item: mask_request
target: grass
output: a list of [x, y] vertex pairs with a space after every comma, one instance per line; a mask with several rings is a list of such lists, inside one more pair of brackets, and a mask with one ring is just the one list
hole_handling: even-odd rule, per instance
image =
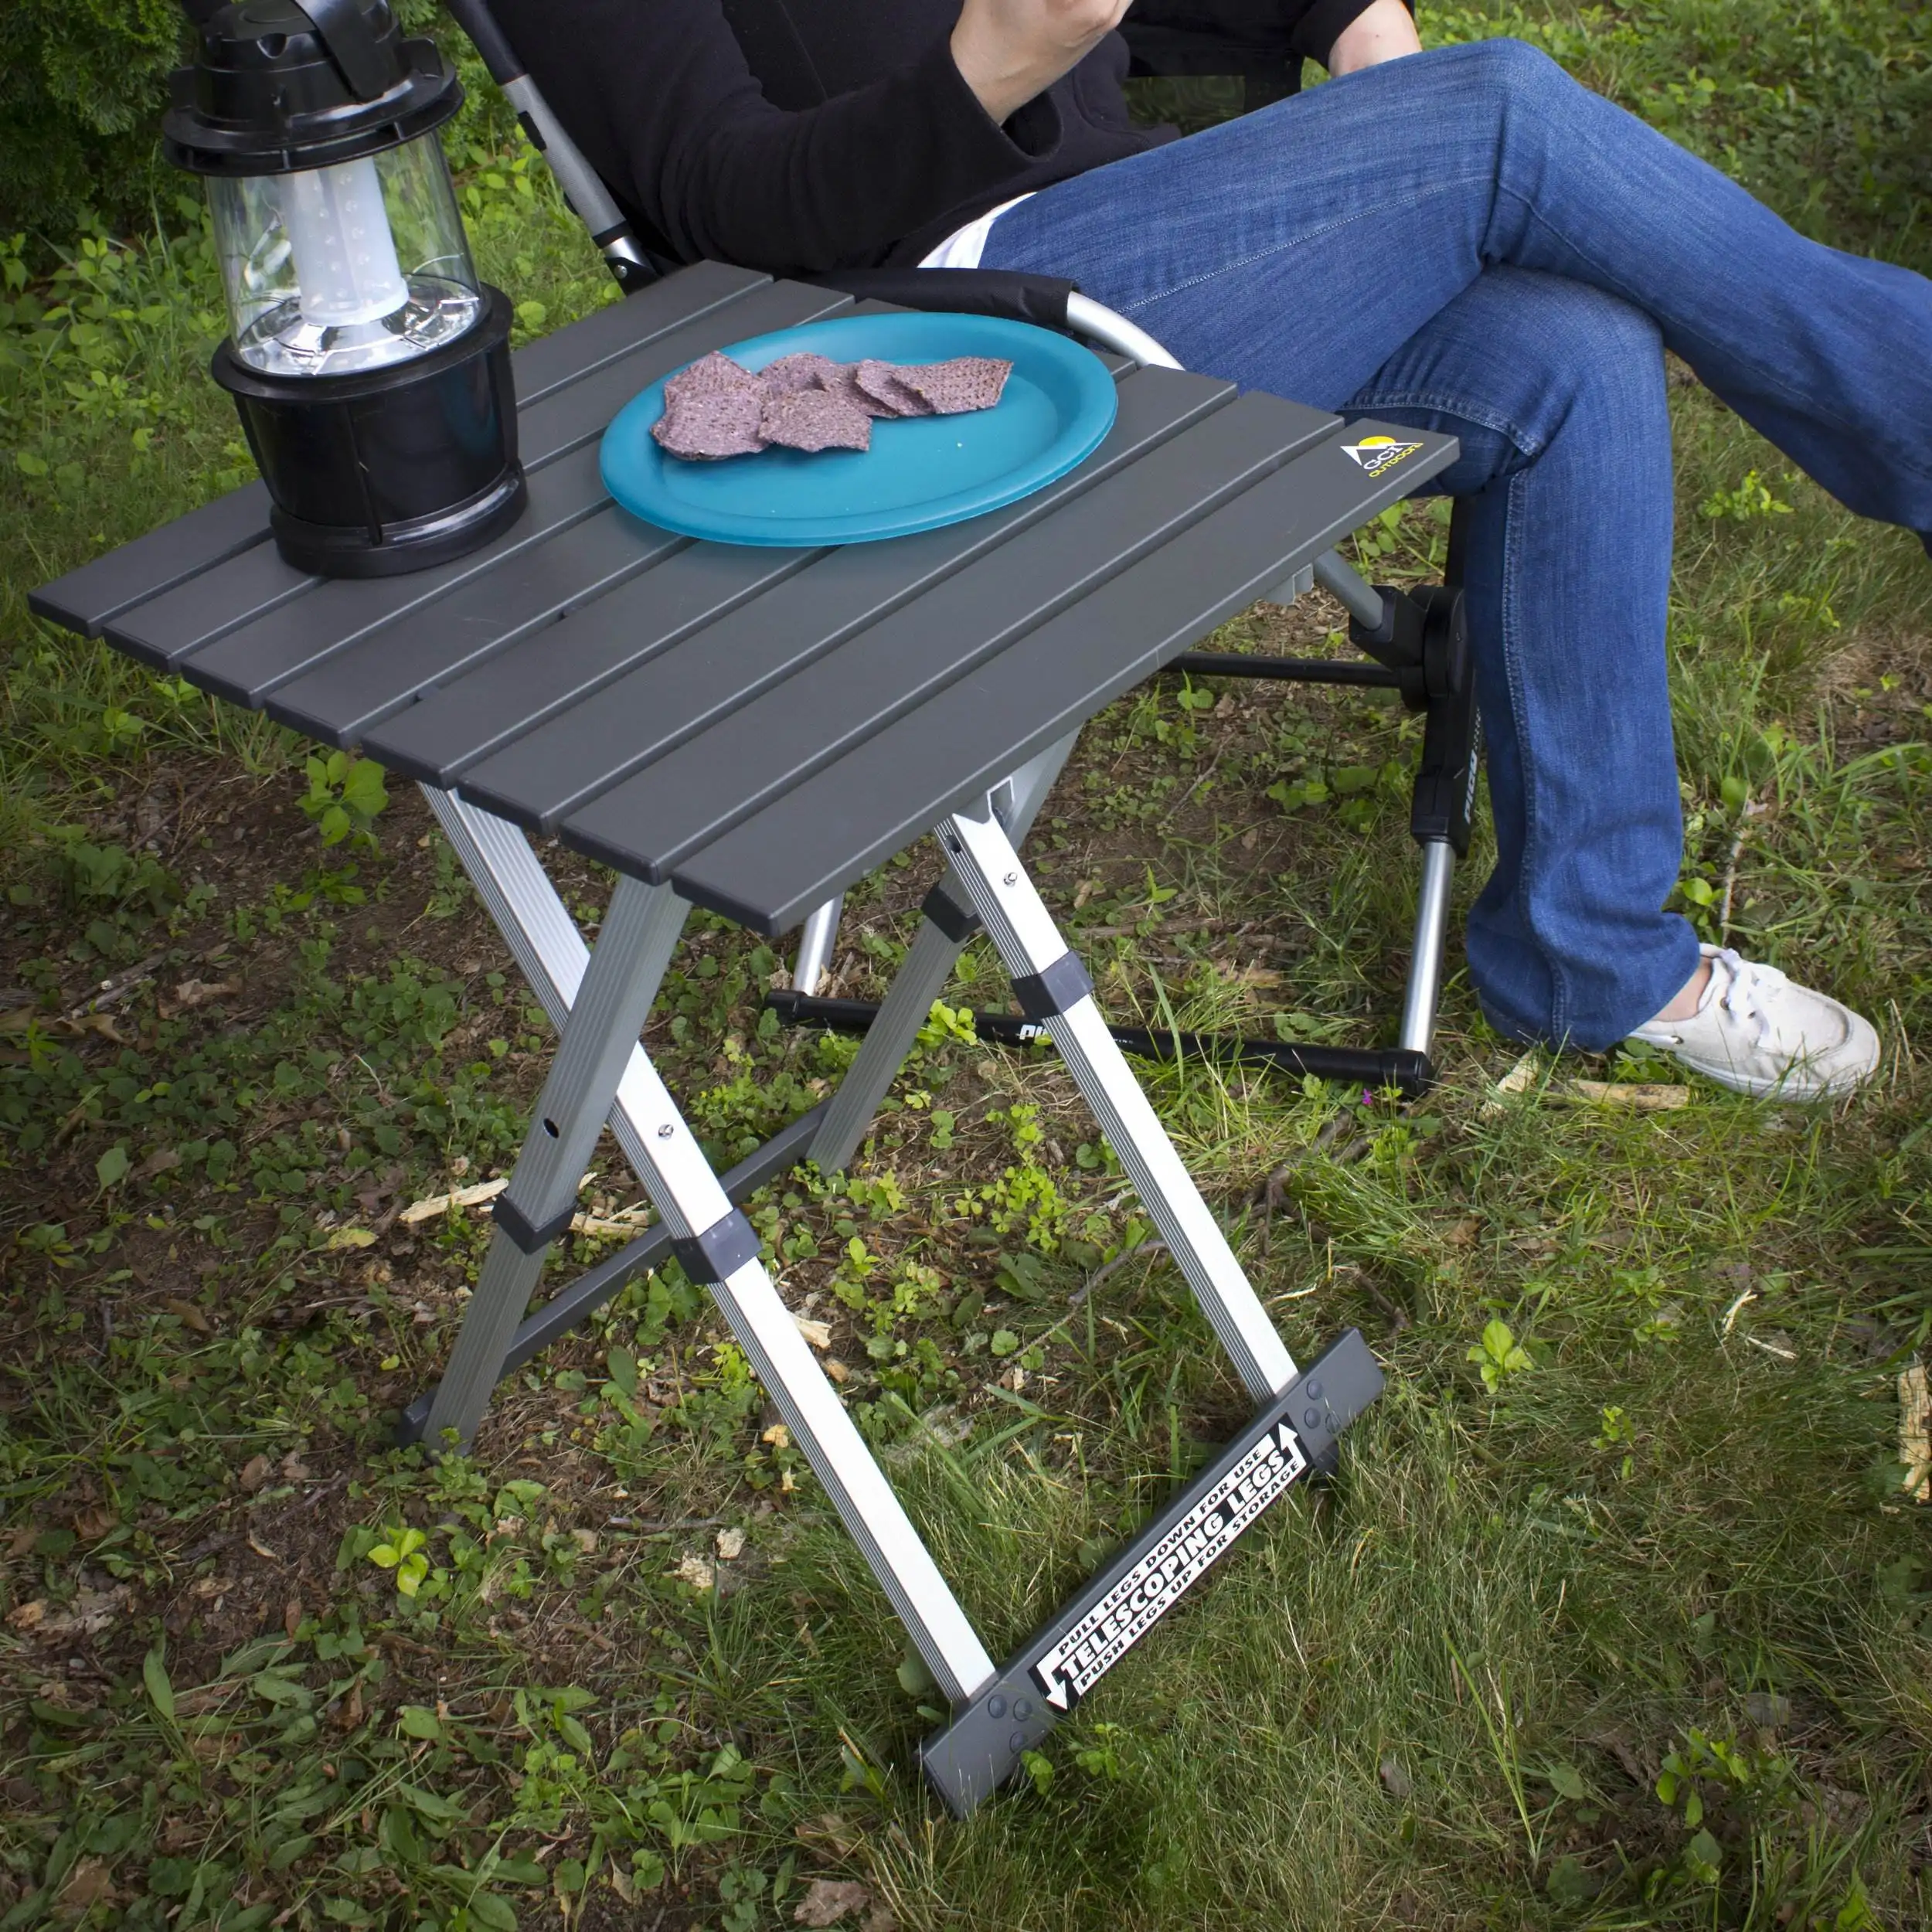
[[[937, 1706], [888, 1609], [700, 1295], [667, 1268], [507, 1383], [473, 1458], [431, 1468], [387, 1446], [393, 1414], [443, 1359], [488, 1233], [478, 1214], [403, 1221], [408, 1204], [508, 1168], [549, 1050], [546, 1031], [418, 801], [27, 617], [26, 589], [238, 477], [233, 423], [199, 368], [216, 321], [209, 267], [193, 236], [83, 239], [58, 284], [10, 283], [0, 381], [9, 1004], [0, 1009], [0, 1226], [10, 1321], [0, 1374], [0, 1926], [760, 1928], [856, 1884], [849, 1926], [1009, 1929], [1304, 1926], [1908, 1927], [1932, 1906], [1932, 1555], [1896, 1459], [1896, 1379], [1932, 1330], [1932, 1135], [1926, 1132], [1932, 573], [1910, 539], [1852, 520], [1692, 386], [1677, 387], [1679, 547], [1672, 644], [1689, 831], [1682, 903], [1702, 927], [1852, 998], [1881, 1023], [1888, 1058], [1871, 1096], [1825, 1114], [1751, 1104], [1700, 1087], [1669, 1111], [1573, 1104], [1570, 1073], [1669, 1084], [1665, 1062], [1540, 1063], [1521, 1092], [1459, 978], [1447, 990], [1440, 1090], [1417, 1108], [1194, 1066], [1145, 1070], [1158, 1104], [1298, 1353], [1357, 1323], [1389, 1368], [1389, 1392], [1351, 1433], [1343, 1481], [1281, 1507], [1054, 1736], [1025, 1781], [961, 1827], [934, 1812], [912, 1760]], [[995, 1651], [1016, 1639], [1236, 1424], [1247, 1404], [1121, 1180], [1059, 1066], [978, 1046], [939, 1018], [849, 1177], [794, 1176], [753, 1208], [788, 1300], [829, 1328], [845, 1393]], [[1414, 726], [1377, 697], [1166, 681], [1126, 699], [1090, 729], [1035, 835], [1036, 870], [1115, 1011], [1372, 1039], [1393, 1012], [1406, 927], [1403, 790]], [[1430, 28], [1524, 31], [1840, 243], [1927, 265], [1928, 15], [1860, 1], [1773, 12], [1704, 0], [1609, 10], [1486, 9]], [[699, 915], [666, 988], [652, 1046], [720, 1159], [811, 1101], [852, 1048], [760, 1022], [774, 952]], [[605, 299], [596, 264], [531, 172], [472, 155], [464, 179], [481, 252], [534, 332]], [[835, 970], [846, 991], [876, 991], [904, 947], [932, 862], [918, 855], [855, 894]], [[1442, 525], [1420, 508], [1361, 534], [1379, 574], [1427, 573]], [[1333, 608], [1250, 612], [1220, 641], [1323, 648]], [[585, 1203], [607, 1223], [637, 1197], [607, 1145]], [[568, 900], [592, 923], [609, 881], [560, 855]], [[975, 952], [959, 996], [998, 998], [997, 967]]]

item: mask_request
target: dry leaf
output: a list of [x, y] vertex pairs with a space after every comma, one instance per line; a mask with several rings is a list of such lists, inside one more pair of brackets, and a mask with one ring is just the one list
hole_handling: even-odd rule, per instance
[[1900, 1405], [1899, 1457], [1908, 1471], [1901, 1485], [1911, 1499], [1922, 1503], [1932, 1499], [1932, 1389], [1928, 1388], [1927, 1371], [1923, 1364], [1915, 1364], [1900, 1375], [1897, 1385]]
[[72, 1521], [77, 1536], [86, 1542], [97, 1542], [118, 1526], [120, 1518], [114, 1510], [104, 1505], [96, 1505], [80, 1509]]
[[832, 1341], [832, 1332], [829, 1325], [825, 1322], [794, 1314], [793, 1318], [799, 1332], [812, 1347], [822, 1352], [829, 1349]]
[[826, 1376], [835, 1383], [842, 1383], [846, 1380], [850, 1372], [847, 1365], [838, 1359], [828, 1357], [821, 1366]]
[[43, 1641], [63, 1641], [94, 1635], [113, 1624], [131, 1592], [121, 1585], [106, 1592], [82, 1589], [66, 1607], [52, 1611], [44, 1600], [36, 1600], [19, 1607], [6, 1620], [15, 1629], [34, 1631]]
[[282, 1560], [277, 1553], [265, 1546], [251, 1533], [246, 1539], [250, 1550], [265, 1560], [279, 1563]]
[[239, 980], [204, 981], [192, 978], [175, 986], [172, 997], [164, 995], [157, 1001], [157, 1011], [161, 1019], [170, 1019], [217, 999], [231, 997], [242, 989]]
[[734, 1561], [742, 1553], [746, 1541], [746, 1533], [741, 1527], [732, 1526], [720, 1530], [716, 1539], [717, 1553], [721, 1560]]
[[331, 1233], [325, 1244], [326, 1251], [338, 1251], [366, 1248], [374, 1244], [378, 1237], [372, 1231], [358, 1226], [347, 1226], [336, 1230]]
[[595, 1555], [598, 1545], [597, 1532], [585, 1528], [579, 1528], [571, 1530], [572, 1537], [579, 1550], [584, 1555]]
[[819, 1879], [811, 1881], [793, 1915], [795, 1922], [810, 1927], [828, 1928], [866, 1907], [871, 1901], [870, 1889], [858, 1881]]
[[298, 1451], [291, 1451], [284, 1455], [281, 1464], [281, 1472], [284, 1480], [289, 1482], [298, 1484], [311, 1480], [311, 1471], [301, 1460]]
[[268, 1480], [273, 1466], [267, 1454], [257, 1454], [245, 1464], [240, 1472], [239, 1480], [244, 1491], [252, 1492], [262, 1488]]
[[303, 1618], [303, 1607], [299, 1597], [291, 1597], [284, 1605], [283, 1621], [285, 1634], [291, 1641], [295, 1639]]
[[1684, 1085], [1608, 1083], [1576, 1080], [1561, 1083], [1551, 1088], [1548, 1097], [1552, 1100], [1647, 1111], [1665, 1111], [1690, 1105], [1693, 1097], [1692, 1089]]
[[807, 1848], [828, 1857], [851, 1858], [859, 1851], [864, 1842], [862, 1830], [855, 1821], [840, 1814], [828, 1811], [796, 1825], [794, 1835]]
[[134, 1179], [138, 1181], [150, 1180], [182, 1165], [182, 1156], [177, 1150], [170, 1148], [158, 1149], [149, 1155], [134, 1172]]
[[199, 1334], [207, 1335], [213, 1333], [213, 1325], [205, 1312], [194, 1304], [180, 1297], [168, 1297], [164, 1304], [189, 1328]]
[[882, 1902], [876, 1904], [864, 1923], [862, 1932], [898, 1932], [898, 1921], [889, 1908]]
[[708, 1590], [713, 1588], [715, 1582], [715, 1570], [710, 1561], [694, 1554], [687, 1554], [682, 1560], [675, 1573], [679, 1580], [700, 1590]]
[[508, 1176], [500, 1178], [443, 1195], [419, 1200], [404, 1209], [398, 1217], [402, 1225], [412, 1226], [448, 1213], [454, 1209], [475, 1206], [492, 1199], [508, 1188]]
[[772, 1425], [764, 1431], [760, 1439], [765, 1444], [777, 1449], [789, 1447], [791, 1440], [787, 1426], [781, 1422]]
[[100, 1858], [83, 1858], [76, 1864], [59, 1893], [59, 1903], [63, 1910], [80, 1912], [111, 1897], [113, 1891], [107, 1862]]

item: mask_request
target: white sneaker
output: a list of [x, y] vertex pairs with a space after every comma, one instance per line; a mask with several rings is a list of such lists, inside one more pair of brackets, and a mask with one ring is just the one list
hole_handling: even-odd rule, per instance
[[1628, 1036], [1669, 1053], [1688, 1066], [1720, 1085], [1744, 1094], [1800, 1102], [1835, 1099], [1852, 1092], [1875, 1071], [1880, 1057], [1879, 1039], [1870, 1022], [1829, 996], [1794, 984], [1776, 968], [1745, 961], [1734, 950], [1704, 944], [1699, 952], [1710, 963], [1710, 978], [1693, 1017], [1679, 1020], [1653, 1019]]

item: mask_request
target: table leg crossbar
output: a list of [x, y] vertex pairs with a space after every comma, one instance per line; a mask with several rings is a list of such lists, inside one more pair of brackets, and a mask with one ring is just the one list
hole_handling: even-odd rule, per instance
[[[1087, 971], [1063, 940], [1016, 850], [1073, 745], [1069, 737], [936, 830], [950, 872], [930, 898], [919, 937], [839, 1091], [722, 1178], [715, 1174], [638, 1039], [689, 909], [670, 888], [621, 880], [593, 949], [587, 948], [526, 840], [512, 825], [446, 794], [427, 791], [432, 808], [562, 1037], [524, 1147], [495, 1212], [492, 1244], [441, 1384], [405, 1412], [403, 1438], [468, 1443], [499, 1380], [641, 1271], [674, 1254], [692, 1279], [704, 1283], [954, 1710], [922, 1753], [928, 1777], [950, 1808], [962, 1817], [1004, 1781], [1043, 1735], [1296, 1478], [1332, 1459], [1334, 1439], [1380, 1389], [1381, 1378], [1359, 1335], [1345, 1335], [1307, 1374], [1300, 1373], [1100, 1014]], [[1005, 1666], [996, 1668], [777, 1293], [738, 1201], [804, 1157], [830, 1169], [850, 1159], [966, 940], [983, 927], [1006, 966], [1023, 1012], [1052, 1038], [1258, 1408], [1252, 1423]], [[570, 1226], [580, 1178], [607, 1121], [654, 1206], [657, 1225], [532, 1315], [527, 1312], [552, 1242]]]

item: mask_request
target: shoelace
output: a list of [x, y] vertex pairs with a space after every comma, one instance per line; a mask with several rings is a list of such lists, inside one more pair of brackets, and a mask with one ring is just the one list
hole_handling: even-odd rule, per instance
[[1770, 1041], [1774, 1029], [1774, 1009], [1788, 983], [1783, 972], [1744, 960], [1734, 949], [1726, 947], [1714, 956], [1712, 963], [1714, 973], [1720, 964], [1730, 969], [1730, 982], [1719, 997], [1719, 1003], [1727, 1014], [1743, 1025], [1755, 1024], [1752, 1046], [1761, 1049]]

